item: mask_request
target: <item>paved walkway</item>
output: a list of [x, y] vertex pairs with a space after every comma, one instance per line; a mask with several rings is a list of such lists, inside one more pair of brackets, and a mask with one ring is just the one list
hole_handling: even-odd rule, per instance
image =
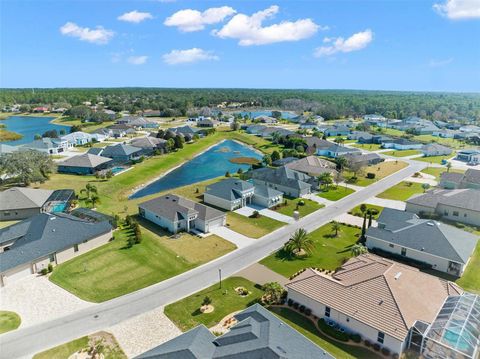
[[269, 209], [257, 206], [252, 205], [248, 205], [248, 206], [243, 207], [234, 211], [234, 212], [247, 217], [251, 216], [254, 212], [254, 211], [258, 211], [261, 215], [274, 219], [281, 222], [288, 223], [292, 223], [296, 221], [291, 217]]
[[107, 331], [113, 334], [124, 352], [128, 358], [132, 358], [161, 344], [181, 334], [182, 333], [170, 320], [163, 312], [163, 307], [159, 307], [151, 311], [139, 315], [129, 319], [107, 329]]
[[367, 199], [365, 203], [369, 204], [376, 205], [383, 207], [392, 208], [394, 209], [405, 210], [406, 204], [406, 203], [402, 201], [386, 199], [376, 197], [372, 197], [368, 199]]
[[245, 278], [255, 283], [262, 285], [269, 282], [277, 282], [282, 285], [288, 284], [289, 279], [273, 271], [267, 267], [259, 263], [256, 263], [242, 270], [235, 274], [235, 276], [240, 276]]
[[406, 180], [406, 181], [418, 183], [427, 183], [432, 186], [436, 186], [438, 183], [435, 176], [429, 174], [423, 173], [420, 172], [421, 176], [422, 177], [414, 177], [412, 176], [407, 179]]
[[327, 199], [320, 197], [315, 194], [312, 193], [307, 195], [304, 197], [320, 204], [327, 206], [335, 202]]
[[248, 246], [256, 240], [249, 237], [248, 237], [229, 229], [229, 228], [222, 226], [223, 227], [218, 227], [210, 230], [211, 233], [215, 234], [220, 237], [235, 244], [238, 248], [242, 248]]
[[[363, 223], [363, 218], [361, 217], [356, 216], [348, 214], [349, 213], [344, 213], [335, 218], [336, 221], [342, 223], [354, 225], [360, 227], [362, 227]], [[376, 220], [372, 220], [372, 226], [377, 228], [377, 224]], [[368, 223], [368, 216], [367, 218], [367, 225]]]

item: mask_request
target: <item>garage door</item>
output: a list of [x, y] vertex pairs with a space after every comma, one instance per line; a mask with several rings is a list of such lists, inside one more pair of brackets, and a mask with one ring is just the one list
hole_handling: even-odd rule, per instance
[[221, 218], [213, 220], [209, 222], [208, 223], [208, 227], [207, 232], [214, 228], [215, 228], [219, 227], [223, 225], [223, 217], [221, 217]]
[[21, 279], [28, 277], [32, 274], [31, 267], [29, 264], [28, 266], [16, 268], [10, 272], [5, 273], [4, 277], [4, 281], [6, 285], [10, 284]]

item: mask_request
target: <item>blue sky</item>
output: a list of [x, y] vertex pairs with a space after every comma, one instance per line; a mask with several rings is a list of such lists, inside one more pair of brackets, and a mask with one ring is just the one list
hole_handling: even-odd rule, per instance
[[345, 0], [313, 1], [185, 1], [181, 0], [139, 1], [47, 1], [2, 0], [0, 15], [0, 47], [0, 87], [115, 87], [120, 86], [285, 88], [457, 91], [480, 92], [480, 0], [349, 1]]

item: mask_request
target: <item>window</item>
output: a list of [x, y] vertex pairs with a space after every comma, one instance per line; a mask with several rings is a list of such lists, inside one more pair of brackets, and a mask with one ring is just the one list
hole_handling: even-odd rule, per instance
[[331, 308], [327, 306], [325, 308], [325, 317], [330, 317], [330, 314]]
[[78, 252], [79, 251], [78, 244], [75, 244], [74, 247], [74, 252]]
[[406, 251], [407, 253], [406, 248], [402, 248], [401, 250], [401, 254], [402, 256], [406, 256]]
[[377, 338], [377, 342], [381, 343], [382, 345], [384, 342], [384, 338], [385, 334], [384, 333], [379, 331], [378, 334]]
[[467, 217], [467, 213], [464, 213], [464, 217]]
[[453, 211], [453, 216], [458, 217], [459, 216], [459, 212], [457, 211]]
[[448, 216], [449, 214], [449, 212], [445, 210], [444, 213], [445, 216]]
[[10, 212], [4, 212], [4, 216], [7, 216], [5, 217], [10, 216]]

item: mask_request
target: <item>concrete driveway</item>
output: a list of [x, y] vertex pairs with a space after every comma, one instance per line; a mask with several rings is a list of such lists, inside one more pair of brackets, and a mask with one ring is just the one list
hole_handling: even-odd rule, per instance
[[214, 228], [210, 230], [210, 232], [230, 242], [235, 244], [238, 248], [242, 248], [250, 245], [256, 240], [249, 237], [243, 235], [223, 226], [215, 228]]
[[392, 200], [375, 197], [371, 197], [365, 201], [365, 203], [373, 205], [377, 205], [383, 207], [384, 207], [401, 210], [405, 210], [406, 206], [406, 203], [402, 201], [396, 200]]
[[288, 223], [293, 223], [296, 221], [291, 217], [266, 208], [253, 205], [249, 205], [236, 210], [235, 211], [235, 212], [242, 215], [247, 217], [251, 216], [254, 212], [254, 211], [258, 211], [261, 215], [274, 219], [281, 222]]

